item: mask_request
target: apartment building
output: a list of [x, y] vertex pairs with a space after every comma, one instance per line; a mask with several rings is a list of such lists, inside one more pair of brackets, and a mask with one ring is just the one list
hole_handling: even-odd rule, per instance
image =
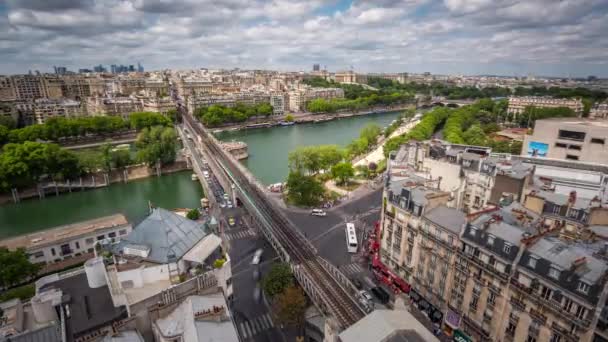
[[273, 108], [273, 115], [281, 115], [285, 114], [285, 110], [290, 108], [289, 107], [289, 98], [287, 94], [283, 93], [272, 93], [270, 96], [270, 103]]
[[33, 75], [15, 75], [10, 77], [11, 78], [17, 100], [30, 100], [40, 98], [49, 98], [45, 85], [44, 77]]
[[521, 156], [571, 160], [602, 164], [608, 164], [608, 145], [606, 140], [608, 136], [608, 122], [601, 120], [596, 120], [569, 118], [555, 118], [549, 119], [537, 120], [533, 134], [525, 136]]
[[297, 89], [293, 90], [289, 92], [289, 109], [294, 112], [306, 111], [306, 103], [311, 100], [320, 98], [327, 99], [340, 98], [344, 98], [344, 93], [343, 89], [339, 88], [314, 88], [306, 86], [302, 86]]
[[553, 108], [564, 107], [572, 109], [579, 117], [582, 116], [584, 107], [581, 98], [574, 99], [530, 96], [520, 97], [511, 96], [508, 101], [509, 101], [507, 112], [515, 116], [523, 113], [526, 107]]
[[192, 96], [197, 95], [209, 94], [213, 92], [213, 84], [211, 79], [205, 78], [183, 77], [185, 78], [179, 78], [175, 83], [178, 95], [183, 98], [188, 98]]
[[592, 119], [604, 119], [608, 118], [608, 100], [606, 100], [606, 101], [596, 104], [592, 107], [589, 114], [589, 118]]
[[57, 117], [68, 118], [72, 118], [86, 115], [86, 107], [82, 106], [81, 102], [64, 98], [60, 99], [36, 99], [34, 102], [34, 117], [37, 124], [44, 124], [48, 119]]
[[143, 107], [143, 111], [151, 112], [166, 113], [171, 110], [175, 110], [177, 108], [175, 102], [169, 97], [159, 97], [153, 96], [151, 97], [145, 97], [141, 99]]
[[117, 241], [131, 232], [132, 227], [128, 222], [125, 216], [121, 214], [108, 216], [54, 228], [34, 233], [1, 240], [0, 241], [0, 246], [13, 250], [20, 248], [24, 248], [29, 256], [29, 260], [33, 263], [42, 264], [49, 264], [76, 257], [85, 256], [87, 255], [92, 256], [96, 244], [100, 241], [107, 239]]
[[193, 113], [200, 108], [207, 107], [214, 105], [220, 105], [228, 107], [232, 107], [239, 103], [247, 105], [252, 105], [270, 102], [270, 94], [263, 92], [238, 92], [240, 93], [221, 94], [223, 95], [213, 94], [205, 94], [188, 97], [186, 104], [189, 113]]
[[86, 105], [87, 111], [91, 116], [99, 115], [120, 116], [127, 117], [134, 112], [139, 112], [143, 110], [143, 105], [141, 100], [131, 97], [88, 97]]
[[0, 76], [0, 101], [13, 101], [17, 98], [16, 97], [15, 89], [10, 76]]

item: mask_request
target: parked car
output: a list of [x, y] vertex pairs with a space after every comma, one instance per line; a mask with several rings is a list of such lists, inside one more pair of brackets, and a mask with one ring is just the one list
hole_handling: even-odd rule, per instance
[[320, 216], [322, 217], [327, 215], [328, 214], [324, 211], [320, 209], [314, 209], [311, 211], [311, 215], [314, 216]]
[[224, 202], [220, 202], [220, 206], [221, 208], [225, 208], [226, 207], [226, 203]]
[[371, 289], [371, 292], [379, 299], [381, 303], [385, 304], [389, 302], [390, 300], [390, 294], [385, 290], [381, 287], [375, 287]]
[[256, 265], [257, 265], [260, 263], [263, 252], [263, 250], [258, 248], [254, 254], [251, 264]]
[[362, 298], [369, 302], [372, 301], [372, 297], [368, 292], [364, 290], [360, 290], [359, 293]]
[[231, 200], [228, 200], [227, 203], [227, 207], [229, 208], [233, 208], [233, 204]]
[[356, 288], [360, 289], [362, 288], [362, 284], [360, 280], [356, 278], [352, 278], [351, 280], [353, 284]]
[[235, 226], [236, 222], [234, 218], [232, 217], [231, 216], [228, 220], [229, 227], [230, 226], [232, 227]]
[[209, 172], [207, 171], [203, 171], [204, 178], [209, 178]]

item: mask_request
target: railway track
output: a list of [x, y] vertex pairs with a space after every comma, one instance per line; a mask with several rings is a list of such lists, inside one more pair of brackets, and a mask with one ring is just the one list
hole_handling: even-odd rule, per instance
[[318, 289], [318, 294], [327, 308], [335, 317], [342, 328], [347, 328], [366, 315], [359, 305], [356, 298], [351, 294], [331, 275], [330, 271], [324, 267], [311, 244], [300, 232], [284, 215], [281, 211], [274, 207], [258, 187], [250, 182], [233, 160], [231, 160], [218, 144], [216, 140], [205, 130], [200, 123], [193, 119], [189, 114], [183, 116], [201, 138], [204, 146], [208, 148], [211, 155], [218, 159], [221, 167], [229, 171], [234, 180], [249, 197], [264, 219], [268, 223], [271, 231], [286, 252], [292, 262], [302, 268]]

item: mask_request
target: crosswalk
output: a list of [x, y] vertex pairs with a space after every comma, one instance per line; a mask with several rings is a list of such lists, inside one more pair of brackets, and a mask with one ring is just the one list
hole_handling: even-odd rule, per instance
[[243, 239], [249, 237], [251, 237], [255, 235], [252, 230], [241, 230], [243, 231], [239, 231], [231, 233], [226, 233], [224, 234], [227, 241], [239, 239]]
[[238, 324], [238, 328], [240, 335], [245, 340], [254, 336], [266, 330], [270, 329], [274, 327], [274, 323], [269, 313], [267, 313], [254, 319], [245, 321]]
[[363, 267], [358, 264], [354, 263], [350, 263], [352, 264], [348, 264], [340, 266], [339, 268], [344, 274], [348, 275], [360, 273], [364, 271]]

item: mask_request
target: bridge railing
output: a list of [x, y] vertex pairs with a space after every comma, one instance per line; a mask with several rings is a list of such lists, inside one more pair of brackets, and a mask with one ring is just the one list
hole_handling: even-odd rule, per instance
[[[359, 296], [359, 291], [354, 285], [350, 279], [342, 272], [337, 268], [322, 257], [318, 257], [319, 260], [324, 267], [329, 271], [331, 275], [343, 288], [345, 292], [349, 293], [356, 298]], [[358, 301], [355, 302], [360, 308], [360, 309], [364, 311], [364, 309]]]

